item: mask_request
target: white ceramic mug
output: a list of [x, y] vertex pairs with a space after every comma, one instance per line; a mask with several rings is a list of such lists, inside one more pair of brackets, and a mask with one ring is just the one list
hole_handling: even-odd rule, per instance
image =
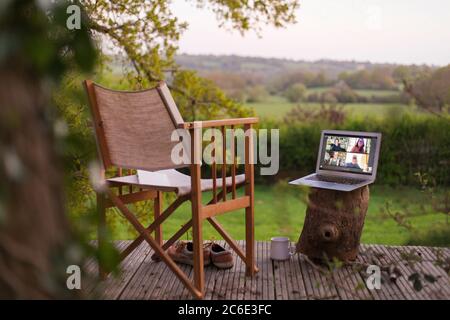
[[289, 238], [285, 237], [275, 237], [271, 238], [271, 246], [270, 255], [271, 259], [276, 260], [287, 260], [294, 254], [294, 250], [295, 249], [290, 246]]

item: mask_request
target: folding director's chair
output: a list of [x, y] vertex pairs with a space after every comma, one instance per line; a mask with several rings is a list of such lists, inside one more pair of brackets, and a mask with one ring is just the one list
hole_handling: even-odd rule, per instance
[[[135, 92], [110, 90], [87, 80], [83, 82], [89, 99], [100, 158], [102, 163], [101, 174], [106, 184], [105, 192], [97, 192], [97, 202], [99, 215], [98, 240], [100, 244], [104, 241], [105, 219], [106, 208], [117, 207], [138, 232], [139, 236], [120, 253], [121, 261], [144, 241], [148, 242], [158, 258], [165, 262], [168, 266], [196, 298], [203, 298], [204, 291], [203, 246], [202, 226], [204, 219], [208, 221], [219, 233], [246, 264], [246, 275], [253, 276], [258, 270], [255, 264], [254, 213], [254, 188], [253, 139], [251, 134], [245, 136], [245, 174], [236, 175], [236, 146], [234, 137], [235, 127], [243, 125], [245, 132], [258, 122], [258, 118], [246, 118], [206, 121], [184, 122], [166, 84], [161, 81], [155, 88]], [[211, 168], [212, 179], [201, 179], [200, 162], [197, 157], [202, 148], [200, 133], [202, 128], [218, 128], [223, 134], [227, 125], [232, 131], [231, 151], [232, 160], [227, 163], [226, 154], [226, 144], [223, 140], [221, 176], [217, 178], [215, 153], [213, 153]], [[193, 237], [194, 265], [193, 283], [182, 271], [165, 251], [192, 227]], [[245, 217], [246, 239], [245, 253], [217, 221], [214, 216], [245, 207]], [[186, 200], [191, 200], [192, 216], [170, 239], [163, 243], [163, 234], [161, 224]], [[172, 149], [177, 142], [171, 142], [171, 135], [175, 129], [189, 130], [190, 136], [190, 164], [174, 165], [171, 156]], [[147, 227], [143, 226], [126, 205], [132, 203], [150, 199], [154, 201], [154, 221]], [[176, 200], [162, 212], [162, 192], [175, 192], [177, 196]], [[203, 205], [201, 196], [203, 191], [212, 191], [213, 197], [209, 204]], [[190, 176], [181, 173], [175, 169], [182, 166], [190, 168]], [[133, 170], [146, 170], [146, 179], [140, 179]], [[104, 172], [117, 169], [117, 176], [107, 179]], [[235, 189], [245, 185], [245, 194], [239, 197]], [[100, 277], [104, 278], [108, 272], [99, 264]], [[226, 177], [226, 165], [231, 166], [231, 177]]]

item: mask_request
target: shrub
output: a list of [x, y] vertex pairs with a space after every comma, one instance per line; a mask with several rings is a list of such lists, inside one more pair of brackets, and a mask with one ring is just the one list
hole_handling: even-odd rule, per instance
[[246, 99], [246, 103], [247, 102], [251, 103], [264, 101], [267, 98], [268, 94], [264, 86], [260, 85], [254, 85], [256, 86], [252, 86], [245, 90]]
[[425, 245], [429, 246], [446, 247], [450, 246], [450, 227], [447, 223], [443, 225], [435, 225], [432, 229], [420, 230], [419, 232], [415, 232], [411, 233], [410, 238], [407, 243], [407, 245], [421, 245], [421, 246]]
[[261, 123], [259, 128], [280, 128], [280, 168], [279, 177], [285, 178], [289, 177], [294, 178], [314, 171], [316, 163], [321, 129], [334, 129], [358, 131], [370, 131], [383, 133], [377, 177], [377, 183], [395, 186], [408, 184], [417, 186], [418, 182], [416, 172], [426, 173], [435, 178], [437, 185], [446, 186], [450, 185], [450, 148], [450, 122], [445, 118], [440, 118], [432, 116], [403, 114], [380, 119], [347, 119], [342, 124], [334, 125], [324, 119], [308, 119], [291, 123], [281, 122]]
[[301, 83], [296, 83], [292, 85], [285, 91], [284, 96], [291, 102], [295, 103], [299, 102], [303, 99], [306, 92], [306, 86]]

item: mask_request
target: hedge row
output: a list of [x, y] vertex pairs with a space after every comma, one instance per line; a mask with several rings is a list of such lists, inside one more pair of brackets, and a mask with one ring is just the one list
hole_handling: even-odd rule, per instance
[[382, 140], [377, 178], [377, 183], [391, 185], [410, 185], [419, 183], [416, 173], [426, 174], [435, 179], [437, 184], [446, 186], [450, 185], [450, 123], [448, 119], [431, 116], [406, 114], [383, 119], [349, 119], [340, 125], [334, 125], [318, 122], [288, 124], [280, 122], [262, 122], [259, 128], [280, 128], [280, 171], [275, 177], [259, 177], [263, 180], [277, 180], [281, 178], [294, 178], [314, 171], [319, 144], [321, 129], [329, 129], [380, 132], [382, 133]]

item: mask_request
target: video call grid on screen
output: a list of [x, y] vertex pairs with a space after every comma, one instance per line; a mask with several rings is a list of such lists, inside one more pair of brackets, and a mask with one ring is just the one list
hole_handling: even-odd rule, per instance
[[338, 171], [370, 175], [373, 173], [373, 165], [375, 154], [377, 139], [376, 137], [365, 136], [329, 134], [331, 135], [324, 135], [319, 168], [322, 170]]

